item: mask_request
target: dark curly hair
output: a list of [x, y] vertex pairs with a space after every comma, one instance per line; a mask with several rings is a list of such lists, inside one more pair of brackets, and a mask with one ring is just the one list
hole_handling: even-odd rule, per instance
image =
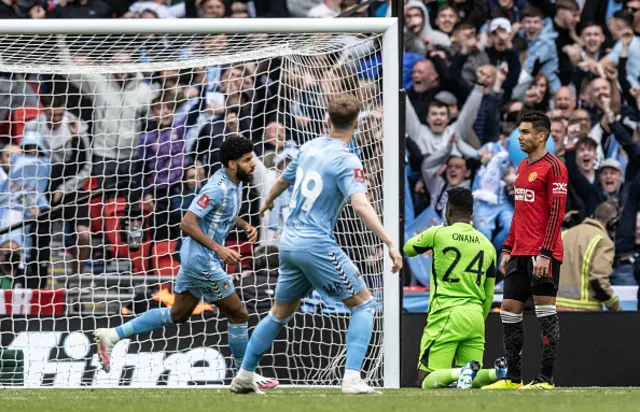
[[543, 131], [550, 135], [551, 122], [549, 118], [545, 113], [537, 111], [528, 111], [523, 113], [520, 118], [520, 123], [524, 123], [526, 122], [531, 123], [533, 127], [536, 132]]
[[452, 215], [459, 217], [470, 217], [473, 213], [474, 198], [470, 189], [463, 187], [455, 187], [447, 191], [448, 196], [447, 205]]
[[243, 157], [244, 155], [253, 151], [253, 145], [250, 140], [238, 134], [233, 134], [224, 141], [220, 148], [220, 161], [224, 167], [228, 167], [228, 161], [237, 160]]

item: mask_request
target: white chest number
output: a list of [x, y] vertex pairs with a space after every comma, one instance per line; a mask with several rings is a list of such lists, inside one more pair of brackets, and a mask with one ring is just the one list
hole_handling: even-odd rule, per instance
[[322, 177], [317, 172], [311, 171], [305, 175], [302, 169], [298, 168], [296, 172], [296, 176], [293, 194], [290, 204], [290, 208], [293, 209], [297, 206], [296, 197], [299, 188], [301, 195], [305, 198], [300, 210], [307, 212], [309, 211], [321, 193], [323, 188], [323, 184]]

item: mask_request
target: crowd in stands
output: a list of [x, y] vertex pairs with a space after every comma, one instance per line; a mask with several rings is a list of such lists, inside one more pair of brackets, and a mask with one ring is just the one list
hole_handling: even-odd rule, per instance
[[411, 0], [406, 3], [405, 84], [407, 91], [407, 144], [410, 166], [408, 173], [415, 216], [427, 210], [430, 217], [442, 218], [448, 188], [459, 186], [471, 187], [475, 198], [474, 224], [499, 250], [507, 236], [513, 211], [513, 188], [518, 166], [525, 156], [518, 147], [518, 118], [523, 111], [534, 110], [546, 112], [552, 121], [552, 136], [547, 149], [561, 158], [569, 170], [569, 194], [563, 227], [570, 228], [592, 215], [597, 205], [606, 200], [614, 201], [620, 210], [621, 224], [615, 236], [616, 255], [611, 280], [614, 285], [636, 285], [638, 280], [636, 231], [638, 169], [636, 163], [639, 146], [638, 115], [639, 83], [635, 53], [639, 52], [640, 0], [587, 0], [453, 0], [446, 2], [424, 2]]
[[[219, 166], [218, 149], [226, 137], [238, 133], [254, 141], [260, 180], [267, 183], [246, 188], [242, 212], [253, 225], [262, 227], [260, 243], [274, 249], [287, 212], [286, 192], [273, 214], [260, 221], [256, 210], [269, 185], [307, 139], [325, 131], [324, 104], [335, 92], [358, 92], [364, 106], [354, 146], [364, 163], [374, 202], [381, 209], [381, 120], [378, 75], [343, 56], [331, 56], [306, 77], [288, 71], [281, 59], [148, 73], [97, 74], [89, 71], [66, 75], [28, 75], [0, 72], [1, 169], [0, 226], [5, 227], [51, 210], [48, 218], [3, 234], [0, 240], [0, 287], [22, 285], [43, 286], [51, 257], [53, 222], [63, 222], [73, 257], [69, 273], [80, 274], [90, 271], [95, 239], [99, 232], [111, 255], [130, 258], [135, 272], [170, 274], [176, 271], [180, 241], [179, 223], [197, 190]], [[519, 162], [525, 158], [518, 145], [518, 118], [523, 111], [536, 110], [547, 113], [552, 121], [552, 137], [546, 146], [564, 161], [570, 174], [565, 229], [580, 223], [604, 200], [612, 200], [620, 209], [621, 223], [615, 237], [614, 285], [634, 285], [640, 277], [637, 248], [640, 243], [640, 128], [640, 0], [409, 0], [405, 2], [404, 23], [403, 86], [406, 90], [406, 225], [428, 216], [429, 225], [442, 220], [449, 188], [463, 186], [471, 188], [476, 199], [474, 225], [500, 249], [508, 233], [513, 211], [513, 187]], [[283, 17], [336, 18], [342, 14], [365, 18], [391, 16], [390, 1], [326, 0], [175, 0], [171, 1], [89, 0], [0, 0], [0, 18], [27, 19], [74, 18], [238, 18]], [[365, 274], [379, 270], [382, 254], [377, 247], [361, 245], [358, 219], [342, 219], [335, 233]], [[50, 177], [45, 189], [15, 182], [22, 166]], [[124, 65], [144, 59], [144, 51], [124, 48], [113, 55], [114, 62]], [[60, 43], [60, 55], [78, 66], [90, 64], [91, 57], [69, 52], [69, 46]], [[221, 34], [204, 46], [210, 52], [226, 52], [229, 38]], [[153, 265], [159, 255], [175, 261], [166, 269]], [[237, 271], [240, 279], [253, 265], [249, 259]], [[249, 276], [277, 276], [267, 267]], [[427, 282], [414, 272], [405, 282]]]

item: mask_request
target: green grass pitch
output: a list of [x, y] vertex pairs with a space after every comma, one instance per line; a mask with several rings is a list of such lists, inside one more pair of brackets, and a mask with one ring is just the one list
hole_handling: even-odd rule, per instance
[[386, 390], [379, 396], [344, 396], [336, 389], [292, 389], [271, 389], [266, 396], [233, 395], [224, 389], [82, 389], [62, 390], [58, 389], [22, 390], [0, 389], [0, 411], [5, 412], [216, 412], [328, 412], [389, 412], [393, 411], [412, 412], [468, 412], [477, 411], [500, 412], [569, 412], [612, 411], [619, 412], [640, 410], [640, 389], [624, 388], [572, 388], [543, 392], [525, 392], [519, 391], [499, 392], [475, 390], [465, 391], [450, 389], [428, 391], [416, 389]]

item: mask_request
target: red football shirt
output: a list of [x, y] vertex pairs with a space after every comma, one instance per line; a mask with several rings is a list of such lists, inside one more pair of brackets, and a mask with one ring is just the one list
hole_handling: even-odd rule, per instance
[[561, 228], [565, 213], [567, 192], [568, 174], [565, 165], [554, 155], [547, 153], [541, 158], [531, 163], [526, 159], [521, 162], [519, 166], [515, 183], [515, 209], [508, 238], [504, 245], [503, 250], [514, 256], [535, 256], [542, 255], [562, 261], [563, 257], [563, 245], [561, 235]]

